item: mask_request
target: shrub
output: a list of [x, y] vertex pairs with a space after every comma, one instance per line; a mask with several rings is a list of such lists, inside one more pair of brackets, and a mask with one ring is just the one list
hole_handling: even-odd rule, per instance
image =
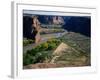
[[46, 42], [42, 44], [41, 43], [41, 47], [43, 50], [47, 50], [48, 48], [48, 43]]
[[29, 51], [26, 52], [28, 53], [24, 53], [23, 58], [23, 65], [33, 64], [38, 63], [43, 63], [45, 60], [50, 59], [51, 59], [52, 56], [51, 51], [46, 51], [36, 52], [38, 53], [32, 52], [36, 50], [33, 49]]
[[57, 47], [55, 43], [52, 43], [48, 45], [48, 50], [51, 50], [56, 48]]
[[45, 61], [46, 59], [50, 59], [52, 56], [52, 54], [51, 54], [54, 49], [58, 46], [61, 41], [56, 39], [51, 39], [46, 42], [39, 45], [31, 50], [29, 50], [22, 56], [24, 56], [23, 59], [23, 65], [33, 64], [37, 63], [41, 63]]
[[27, 40], [23, 40], [23, 46], [28, 46], [26, 45], [36, 42], [34, 40], [30, 39], [25, 39]]
[[31, 55], [29, 54], [24, 54], [23, 57], [23, 65], [27, 65], [31, 63], [32, 63], [33, 59]]

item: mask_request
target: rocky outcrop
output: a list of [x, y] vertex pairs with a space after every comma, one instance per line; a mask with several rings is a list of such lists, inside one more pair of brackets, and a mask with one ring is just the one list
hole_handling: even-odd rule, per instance
[[63, 55], [61, 54], [65, 51], [69, 48], [70, 48], [68, 45], [62, 42], [53, 53], [53, 55]]
[[64, 24], [64, 20], [63, 17], [59, 16], [39, 16], [39, 18], [38, 18], [41, 23], [46, 24]]
[[36, 44], [37, 43], [39, 42], [41, 38], [40, 37], [40, 32], [41, 30], [40, 23], [37, 16], [30, 17], [28, 16], [23, 16], [23, 37], [27, 38], [28, 39], [34, 39]]
[[59, 16], [55, 16], [54, 18], [53, 16], [53, 24], [64, 24], [64, 22], [63, 18]]
[[33, 18], [33, 22], [32, 26], [33, 30], [33, 33], [35, 33], [35, 43], [41, 42], [39, 41], [41, 40], [40, 33], [41, 29], [39, 20], [38, 20], [37, 16], [34, 16]]

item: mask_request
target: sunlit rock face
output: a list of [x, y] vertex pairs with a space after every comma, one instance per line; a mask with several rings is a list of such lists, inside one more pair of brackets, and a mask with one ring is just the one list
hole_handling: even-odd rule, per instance
[[62, 42], [56, 49], [53, 54], [54, 55], [62, 55], [64, 51], [65, 51], [70, 48], [68, 45]]
[[55, 16], [54, 18], [53, 16], [53, 24], [64, 24], [64, 22], [63, 18], [59, 16]]
[[41, 42], [40, 41], [41, 39], [40, 34], [41, 30], [40, 23], [37, 16], [34, 16], [33, 19], [32, 29], [32, 33], [36, 34], [35, 35], [35, 43]]
[[59, 16], [39, 16], [38, 18], [41, 23], [46, 24], [64, 24], [64, 20], [63, 17]]

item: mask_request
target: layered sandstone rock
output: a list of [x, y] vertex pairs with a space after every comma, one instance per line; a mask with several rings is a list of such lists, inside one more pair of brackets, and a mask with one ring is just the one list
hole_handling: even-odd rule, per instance
[[59, 16], [55, 16], [54, 18], [53, 16], [53, 24], [63, 24], [64, 22], [63, 18]]
[[40, 33], [41, 30], [40, 23], [37, 16], [34, 16], [33, 18], [33, 22], [32, 27], [33, 27], [35, 34], [36, 32], [35, 39], [35, 43], [41, 42], [39, 41], [41, 40]]

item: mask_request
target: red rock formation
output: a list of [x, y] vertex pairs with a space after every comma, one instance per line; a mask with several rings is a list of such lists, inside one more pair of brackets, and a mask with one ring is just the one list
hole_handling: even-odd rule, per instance
[[54, 18], [53, 16], [53, 24], [60, 24], [64, 23], [64, 22], [63, 18], [59, 16], [55, 16]]
[[33, 19], [33, 27], [35, 30], [36, 31], [35, 42], [36, 43], [40, 42], [41, 39], [40, 34], [41, 29], [39, 19], [38, 21], [37, 16], [34, 16]]

